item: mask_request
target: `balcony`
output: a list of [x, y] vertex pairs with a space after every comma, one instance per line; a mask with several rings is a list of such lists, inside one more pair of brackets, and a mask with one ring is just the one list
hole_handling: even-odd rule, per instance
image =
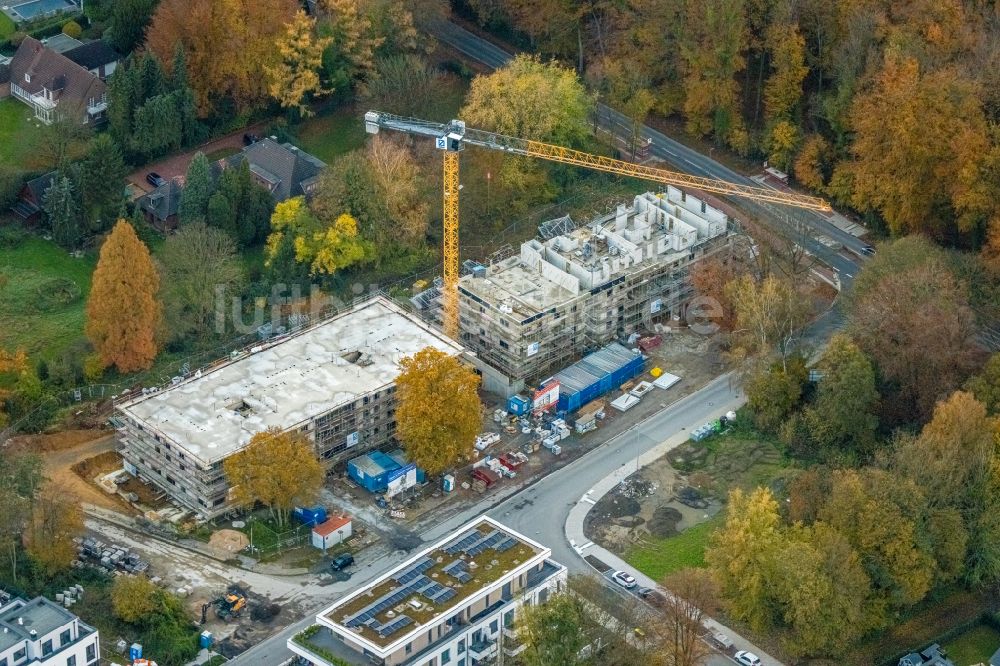
[[498, 646], [496, 642], [491, 640], [480, 640], [473, 641], [468, 648], [470, 656], [477, 661], [488, 659], [498, 654]]
[[526, 648], [526, 644], [513, 642], [505, 643], [503, 650], [504, 654], [509, 657], [513, 657], [518, 655], [522, 653]]

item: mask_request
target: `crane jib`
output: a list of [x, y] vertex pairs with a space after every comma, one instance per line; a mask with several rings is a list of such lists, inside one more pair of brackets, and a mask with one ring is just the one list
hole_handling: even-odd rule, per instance
[[719, 179], [702, 177], [588, 153], [555, 145], [467, 127], [462, 121], [454, 120], [449, 123], [440, 123], [372, 111], [365, 114], [366, 128], [370, 134], [385, 129], [434, 138], [439, 149], [457, 151], [467, 144], [491, 150], [548, 160], [659, 183], [692, 188], [723, 195], [728, 195], [822, 211], [832, 210], [829, 204], [821, 198], [763, 187], [743, 185]]

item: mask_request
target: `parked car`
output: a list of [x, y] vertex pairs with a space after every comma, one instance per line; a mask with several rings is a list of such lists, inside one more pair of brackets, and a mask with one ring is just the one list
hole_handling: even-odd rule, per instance
[[666, 600], [666, 597], [658, 590], [654, 588], [642, 587], [637, 590], [636, 593], [639, 597], [645, 600], [652, 605], [657, 606], [662, 606]]
[[260, 138], [258, 135], [251, 133], [245, 133], [243, 136], [243, 142], [246, 147], [260, 140]]
[[617, 571], [612, 575], [612, 579], [618, 584], [627, 589], [630, 589], [635, 587], [637, 583], [635, 577], [624, 571]]
[[353, 555], [349, 553], [344, 553], [337, 556], [333, 561], [330, 568], [334, 571], [340, 571], [354, 564], [355, 561]]
[[761, 660], [754, 654], [748, 651], [738, 651], [734, 656], [736, 662], [742, 666], [761, 666]]
[[875, 256], [876, 252], [875, 248], [869, 245], [865, 246], [861, 249], [861, 253], [867, 256]]
[[146, 176], [146, 181], [154, 187], [159, 187], [167, 182], [158, 173], [154, 172], [149, 172]]

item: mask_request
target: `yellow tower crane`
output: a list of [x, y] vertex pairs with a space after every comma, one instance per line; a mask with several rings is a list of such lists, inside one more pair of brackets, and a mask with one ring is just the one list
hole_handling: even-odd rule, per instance
[[828, 203], [820, 198], [739, 184], [641, 165], [541, 142], [466, 127], [463, 121], [453, 120], [449, 123], [438, 123], [373, 111], [365, 113], [366, 132], [376, 134], [382, 129], [435, 138], [437, 149], [443, 150], [443, 331], [457, 340], [459, 333], [458, 281], [459, 274], [459, 154], [467, 144], [498, 151], [552, 161], [674, 186], [687, 187], [718, 194], [744, 197], [758, 201], [777, 203], [826, 212], [831, 209]]

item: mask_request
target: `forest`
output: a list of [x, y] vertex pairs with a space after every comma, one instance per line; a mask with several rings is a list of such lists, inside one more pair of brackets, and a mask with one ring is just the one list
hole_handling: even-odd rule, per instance
[[603, 101], [642, 121], [651, 115], [678, 120], [687, 133], [788, 172], [801, 185], [863, 215], [866, 223], [886, 234], [923, 233], [945, 244], [969, 248], [1000, 242], [1000, 132], [1000, 11], [996, 3], [973, 0], [848, 0], [840, 3], [821, 0], [636, 0], [629, 2], [554, 0], [464, 0], [455, 8], [485, 28], [529, 50], [574, 66]]

